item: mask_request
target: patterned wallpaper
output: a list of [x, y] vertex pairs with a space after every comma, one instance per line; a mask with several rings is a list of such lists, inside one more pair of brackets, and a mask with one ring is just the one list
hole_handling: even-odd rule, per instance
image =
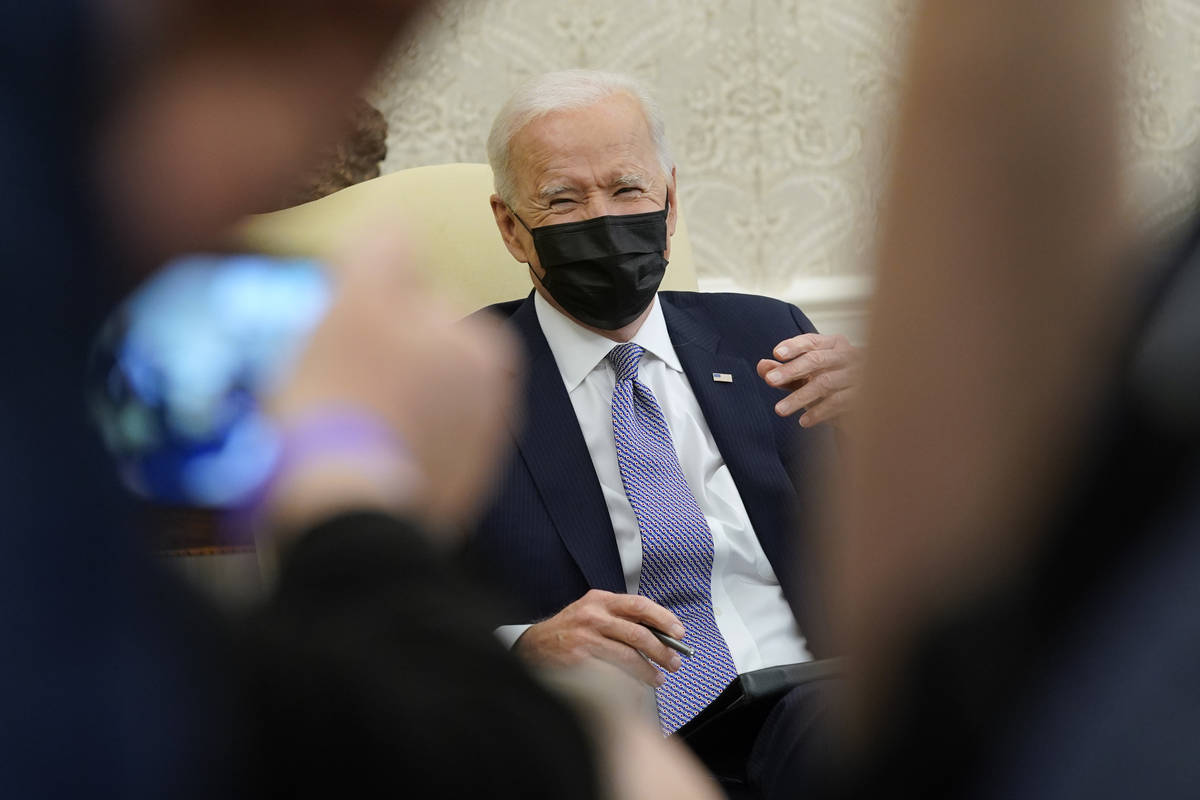
[[[484, 142], [492, 117], [509, 92], [528, 75], [577, 66], [627, 71], [647, 81], [663, 106], [703, 288], [753, 290], [798, 302], [820, 328], [863, 341], [866, 280], [889, 144], [887, 122], [899, 89], [904, 31], [915, 0], [437, 0], [425, 28], [389, 62], [372, 96], [391, 125], [385, 171], [449, 161], [486, 161]], [[1200, 0], [1128, 0], [1129, 16], [1120, 58], [1125, 69], [1126, 153], [1137, 214], [1149, 235], [1166, 236], [1200, 195]], [[197, 582], [234, 601], [254, 593], [258, 566], [254, 556], [170, 559]]]
[[[732, 287], [796, 299], [856, 302], [864, 292], [890, 141], [888, 122], [898, 94], [907, 22], [916, 3], [909, 0], [437, 0], [424, 28], [390, 60], [372, 96], [391, 124], [386, 171], [445, 161], [485, 161], [484, 140], [493, 115], [510, 91], [526, 77], [548, 70], [579, 66], [631, 72], [646, 81], [660, 100], [677, 163], [681, 202], [687, 214], [700, 276], [705, 287]], [[1125, 70], [1126, 148], [1137, 214], [1151, 234], [1164, 235], [1185, 214], [1200, 185], [1200, 0], [1131, 0], [1121, 56]]]

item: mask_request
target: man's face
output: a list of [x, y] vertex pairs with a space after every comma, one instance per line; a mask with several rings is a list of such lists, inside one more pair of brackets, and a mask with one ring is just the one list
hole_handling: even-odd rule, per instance
[[[589, 107], [552, 113], [531, 123], [516, 134], [510, 145], [510, 161], [517, 195], [512, 210], [531, 228], [610, 215], [625, 215], [662, 210], [669, 199], [668, 238], [674, 233], [676, 206], [674, 173], [664, 174], [647, 123], [637, 102], [625, 94], [614, 94]], [[492, 196], [492, 207], [507, 248], [518, 261], [528, 263], [536, 276], [544, 275], [530, 233], [514, 218], [499, 196]]]

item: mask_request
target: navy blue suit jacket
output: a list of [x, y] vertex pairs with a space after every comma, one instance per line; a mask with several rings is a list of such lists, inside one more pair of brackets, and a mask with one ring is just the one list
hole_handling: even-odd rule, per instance
[[[465, 546], [468, 560], [481, 577], [515, 600], [508, 623], [532, 622], [552, 615], [593, 588], [625, 593], [626, 587], [611, 521], [587, 447], [557, 365], [538, 323], [532, 294], [525, 299], [494, 305], [480, 312], [502, 315], [525, 346], [528, 369], [523, 424], [512, 426], [516, 447], [504, 468], [497, 496]], [[803, 430], [794, 418], [778, 418], [772, 407], [786, 393], [765, 385], [754, 368], [782, 339], [816, 330], [801, 311], [788, 303], [752, 295], [661, 291], [659, 297], [669, 335], [715, 441], [737, 487], [763, 549], [799, 617], [811, 649], [819, 624], [803, 584], [806, 571], [795, 522], [803, 487], [812, 481], [832, 437], [825, 427]], [[733, 375], [733, 383], [714, 382], [713, 372]]]

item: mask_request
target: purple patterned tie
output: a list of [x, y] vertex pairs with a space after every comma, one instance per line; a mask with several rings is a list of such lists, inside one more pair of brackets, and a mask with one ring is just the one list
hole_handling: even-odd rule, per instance
[[636, 379], [643, 348], [636, 344], [628, 343], [614, 347], [606, 356], [617, 377], [612, 400], [612, 420], [619, 466], [624, 488], [639, 525], [643, 552], [638, 593], [675, 612], [686, 628], [686, 640], [696, 651], [675, 674], [664, 672], [666, 683], [655, 691], [660, 723], [665, 734], [673, 733], [716, 698], [737, 674], [727, 645], [715, 622], [711, 594], [713, 547], [711, 530], [684, 478], [665, 418], [650, 389]]

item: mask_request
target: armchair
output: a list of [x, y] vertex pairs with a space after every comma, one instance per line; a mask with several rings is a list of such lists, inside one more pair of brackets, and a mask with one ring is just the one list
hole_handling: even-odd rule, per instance
[[[249, 249], [283, 255], [328, 257], [370, 225], [401, 225], [412, 238], [414, 259], [428, 275], [433, 284], [459, 300], [466, 312], [496, 302], [520, 298], [532, 289], [525, 267], [517, 263], [504, 247], [487, 200], [493, 192], [491, 170], [486, 164], [453, 163], [412, 168], [392, 173], [347, 188], [326, 197], [292, 208], [253, 217], [238, 227], [238, 242]], [[680, 213], [672, 245], [672, 258], [663, 282], [663, 289], [696, 289], [693, 257], [684, 219]]]

